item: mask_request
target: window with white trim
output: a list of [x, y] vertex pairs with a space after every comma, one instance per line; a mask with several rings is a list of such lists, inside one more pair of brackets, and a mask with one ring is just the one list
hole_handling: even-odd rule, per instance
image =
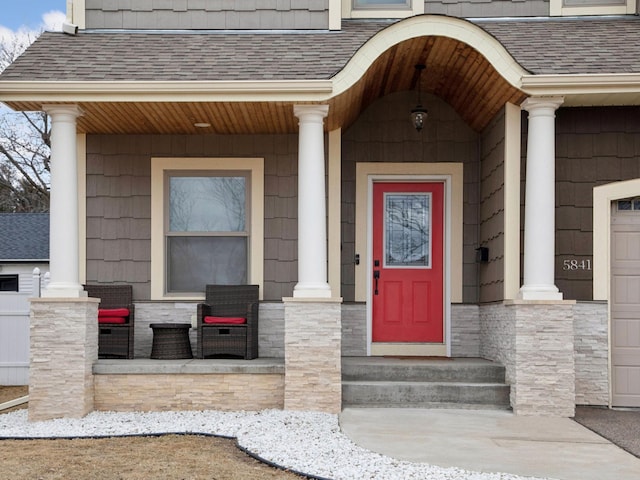
[[550, 16], [576, 16], [599, 15], [619, 15], [636, 14], [637, 0], [550, 0]]
[[342, 0], [342, 14], [343, 18], [405, 18], [424, 13], [425, 0]]
[[401, 8], [410, 9], [411, 7], [411, 0], [353, 0], [353, 9], [384, 9], [389, 10]]
[[214, 171], [206, 172], [196, 172], [166, 171], [166, 223], [166, 272], [168, 293], [190, 293], [203, 292], [206, 284], [246, 284], [248, 268], [248, 244], [250, 223], [247, 218], [250, 189], [250, 179], [245, 172]]
[[264, 158], [208, 158], [160, 157], [151, 159], [151, 300], [172, 299], [198, 300], [203, 298], [206, 284], [263, 284], [264, 252]]

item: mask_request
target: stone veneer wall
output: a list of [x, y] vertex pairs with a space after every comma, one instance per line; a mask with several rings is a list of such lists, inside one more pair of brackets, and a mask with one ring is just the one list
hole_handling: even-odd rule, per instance
[[576, 405], [609, 405], [609, 343], [608, 306], [606, 302], [578, 302], [575, 307], [574, 312], [576, 395]]
[[570, 417], [575, 415], [575, 389], [576, 381], [574, 355], [574, 302], [520, 301], [508, 301], [501, 305], [492, 305], [481, 309], [481, 316], [483, 339], [483, 356], [502, 363], [507, 368], [507, 381], [511, 386], [511, 406], [517, 415], [536, 415]]
[[[152, 323], [170, 322], [191, 323], [197, 304], [190, 302], [136, 302], [135, 347], [135, 358], [148, 358], [151, 350], [152, 332], [149, 326]], [[480, 357], [480, 331], [479, 306], [470, 304], [453, 304], [452, 309], [452, 355], [458, 357]], [[284, 304], [279, 302], [261, 302], [259, 313], [259, 358], [285, 358], [284, 346], [285, 327], [284, 316]], [[367, 356], [367, 335], [366, 304], [362, 303], [341, 304], [341, 356]], [[195, 328], [189, 333], [194, 351], [197, 339]]]
[[479, 311], [479, 306], [474, 304], [455, 304], [451, 306], [451, 351], [453, 357], [480, 357], [481, 345], [480, 314]]
[[[153, 335], [150, 323], [190, 323], [195, 326], [195, 319], [197, 302], [177, 302], [149, 301], [149, 302], [135, 302], [135, 347], [134, 354], [135, 358], [150, 358], [151, 348]], [[259, 357], [266, 358], [284, 358], [284, 307], [282, 303], [276, 302], [261, 302], [259, 309]], [[193, 352], [196, 352], [197, 336], [196, 328], [191, 328], [190, 337]]]
[[98, 325], [97, 321], [98, 299], [84, 297], [76, 299], [60, 298], [36, 298], [31, 300], [30, 325], [30, 366], [29, 407], [28, 416], [30, 421], [40, 421], [63, 417], [80, 418], [94, 410], [94, 378], [91, 370], [98, 357]]
[[366, 304], [362, 303], [342, 304], [342, 344], [341, 348], [342, 352], [342, 356], [367, 356], [367, 331]]
[[505, 375], [507, 384], [515, 384], [515, 319], [511, 313], [501, 302], [479, 306], [480, 330], [480, 356], [502, 364], [506, 370]]
[[95, 375], [95, 409], [107, 411], [153, 411], [214, 409], [231, 411], [242, 410], [282, 409], [284, 405], [284, 374], [255, 374], [241, 373], [237, 374], [142, 374]]
[[308, 299], [289, 298], [284, 300], [285, 322], [285, 389], [284, 408], [288, 410], [312, 410], [330, 413], [340, 413], [342, 408], [341, 349], [341, 300], [316, 298]]

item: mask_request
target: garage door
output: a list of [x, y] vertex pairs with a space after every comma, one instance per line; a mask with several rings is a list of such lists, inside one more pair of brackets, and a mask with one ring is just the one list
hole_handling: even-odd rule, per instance
[[612, 341], [612, 405], [620, 407], [640, 407], [640, 198], [614, 202], [612, 216], [611, 289]]

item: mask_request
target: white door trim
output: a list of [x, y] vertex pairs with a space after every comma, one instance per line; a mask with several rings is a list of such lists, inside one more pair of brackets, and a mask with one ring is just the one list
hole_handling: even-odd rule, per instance
[[[451, 303], [462, 302], [462, 205], [463, 167], [461, 163], [436, 163], [432, 164], [404, 163], [358, 163], [356, 167], [356, 252], [362, 260], [356, 267], [356, 301], [366, 301], [367, 343], [367, 355], [397, 354], [397, 347], [402, 345], [402, 353], [408, 355], [451, 355]], [[444, 201], [445, 205], [444, 250], [445, 259], [444, 268], [444, 306], [445, 324], [444, 333], [445, 339], [443, 345], [423, 344], [381, 344], [372, 349], [372, 316], [371, 301], [372, 255], [372, 198], [374, 181], [441, 181], [445, 184]]]

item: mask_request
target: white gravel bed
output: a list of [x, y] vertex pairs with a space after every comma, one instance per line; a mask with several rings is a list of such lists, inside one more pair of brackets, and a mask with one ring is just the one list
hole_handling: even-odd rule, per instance
[[364, 449], [356, 445], [340, 431], [337, 415], [317, 413], [274, 410], [251, 412], [192, 411], [119, 413], [111, 412], [94, 412], [81, 419], [61, 419], [39, 422], [27, 422], [27, 410], [17, 411], [0, 415], [0, 437], [23, 438], [80, 437], [176, 433], [199, 433], [235, 437], [241, 447], [263, 459], [288, 469], [318, 477], [339, 480], [386, 479], [411, 480], [524, 480], [533, 478], [501, 473], [478, 473], [455, 468], [444, 468], [425, 464], [396, 460]]

